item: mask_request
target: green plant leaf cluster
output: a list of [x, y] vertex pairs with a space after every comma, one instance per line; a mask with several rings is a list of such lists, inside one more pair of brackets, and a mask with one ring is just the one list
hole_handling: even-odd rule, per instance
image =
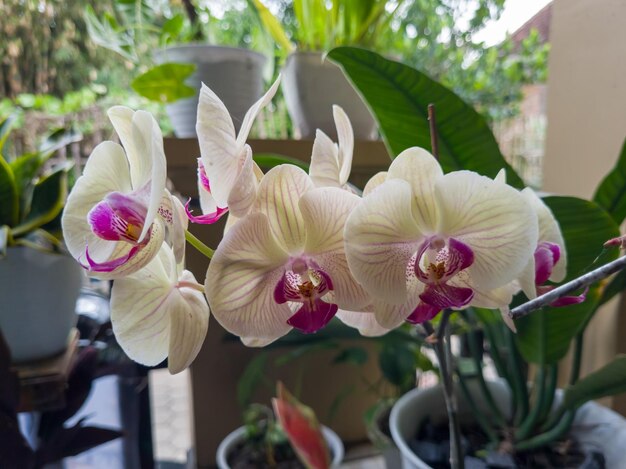
[[[2, 150], [10, 132], [13, 120], [10, 118], [0, 123], [0, 225], [2, 232], [0, 239], [0, 251], [12, 244], [29, 243], [27, 238], [57, 218], [63, 209], [68, 192], [68, 172], [73, 166], [69, 163], [60, 165], [41, 175], [43, 167], [56, 151], [70, 143], [78, 141], [82, 136], [70, 130], [59, 129], [51, 134], [41, 144], [36, 152], [22, 155], [8, 160], [3, 156]], [[51, 235], [43, 236], [50, 241]]]

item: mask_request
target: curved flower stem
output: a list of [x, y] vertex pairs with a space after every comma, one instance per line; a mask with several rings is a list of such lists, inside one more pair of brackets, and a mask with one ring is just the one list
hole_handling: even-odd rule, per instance
[[511, 381], [515, 389], [514, 395], [517, 399], [516, 407], [517, 411], [515, 418], [515, 424], [519, 425], [528, 412], [529, 403], [528, 402], [528, 394], [526, 384], [526, 380], [522, 369], [523, 365], [519, 356], [514, 337], [514, 333], [506, 327], [504, 332], [507, 342], [507, 346], [510, 356], [510, 363]]
[[510, 315], [512, 319], [518, 319], [527, 315], [577, 290], [579, 290], [607, 277], [612, 274], [626, 268], [626, 256], [622, 256], [616, 260], [602, 266], [573, 280], [553, 289], [546, 293], [511, 310]]
[[542, 408], [544, 399], [546, 382], [546, 366], [542, 363], [538, 369], [535, 381], [535, 386], [534, 393], [536, 394], [535, 399], [535, 403], [527, 417], [526, 417], [517, 431], [515, 436], [517, 440], [522, 440], [528, 437], [533, 431], [538, 420], [541, 408]]
[[185, 232], [185, 237], [186, 241], [190, 244], [209, 259], [213, 257], [215, 251], [207, 246], [190, 232], [187, 229]]
[[[448, 325], [448, 319], [444, 324], [444, 340], [434, 340], [432, 345], [438, 359], [441, 376], [441, 380], [449, 423], [450, 443], [450, 463], [451, 469], [464, 469], [464, 458], [461, 445], [460, 432], [460, 426], [457, 401], [454, 391], [453, 375], [451, 371], [453, 366], [452, 361], [452, 354], [450, 344], [450, 333]], [[435, 331], [431, 323], [427, 321], [422, 324], [429, 335], [435, 334]], [[452, 313], [447, 310], [443, 314], [448, 316]], [[444, 319], [442, 316], [442, 323]]]
[[554, 400], [558, 378], [558, 365], [553, 364], [547, 366], [547, 378], [541, 407], [539, 410], [539, 414], [537, 422], [540, 423], [545, 422], [551, 410]]

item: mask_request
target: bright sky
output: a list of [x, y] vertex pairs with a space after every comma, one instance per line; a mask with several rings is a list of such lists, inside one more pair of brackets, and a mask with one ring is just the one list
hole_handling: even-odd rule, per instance
[[503, 12], [499, 20], [494, 22], [488, 23], [484, 29], [474, 35], [475, 42], [484, 41], [488, 47], [497, 44], [503, 40], [509, 32], [511, 34], [552, 0], [506, 0]]

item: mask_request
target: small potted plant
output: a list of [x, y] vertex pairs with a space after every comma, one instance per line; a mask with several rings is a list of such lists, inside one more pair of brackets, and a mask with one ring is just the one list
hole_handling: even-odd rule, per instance
[[273, 410], [259, 404], [250, 405], [244, 414], [245, 425], [229, 434], [220, 445], [217, 452], [217, 461], [219, 469], [235, 469], [239, 467], [305, 467], [315, 469], [323, 469], [340, 466], [344, 451], [342, 442], [332, 430], [319, 424], [313, 411], [299, 401], [279, 382], [277, 386], [277, 397], [272, 400]]
[[68, 172], [71, 166], [66, 163], [44, 170], [47, 162], [57, 149], [80, 139], [80, 135], [62, 130], [53, 133], [35, 152], [9, 157], [7, 152], [2, 151], [9, 138], [14, 117], [10, 117], [0, 123], [0, 279], [3, 306], [0, 315], [0, 327], [8, 344], [15, 362], [22, 362], [51, 356], [65, 349], [71, 328], [75, 322], [75, 306], [79, 293], [83, 276], [81, 268], [67, 255], [62, 243], [59, 220], [68, 192]]
[[244, 43], [245, 31], [229, 45], [210, 44], [220, 39], [209, 40], [221, 31], [218, 20], [214, 20], [208, 7], [197, 7], [188, 0], [179, 5], [172, 4], [163, 12], [148, 3], [138, 3], [139, 12], [134, 4], [122, 1], [113, 2], [115, 14], [107, 14], [104, 19], [98, 18], [91, 6], [86, 7], [86, 18], [90, 36], [94, 42], [115, 52], [135, 65], [141, 73], [133, 79], [132, 86], [137, 93], [149, 99], [166, 104], [166, 109], [177, 137], [182, 138], [195, 137], [196, 112], [201, 83], [205, 83], [218, 92], [223, 98], [225, 104], [233, 116], [234, 124], [238, 130], [247, 109], [262, 95], [266, 60], [265, 55], [245, 47], [235, 47]]
[[301, 138], [314, 138], [316, 129], [320, 129], [331, 136], [336, 137], [331, 110], [333, 104], [341, 106], [351, 118], [356, 138], [362, 140], [371, 140], [377, 137], [376, 124], [371, 114], [340, 68], [325, 57], [325, 53], [334, 47], [342, 45], [373, 47], [380, 31], [388, 27], [396, 12], [404, 1], [396, 2], [391, 10], [386, 10], [387, 0], [356, 2], [314, 0], [293, 2], [296, 22], [291, 41], [277, 18], [273, 16], [261, 0], [249, 0], [251, 4], [256, 8], [265, 27], [284, 52], [288, 53], [283, 71], [283, 90], [288, 111]]

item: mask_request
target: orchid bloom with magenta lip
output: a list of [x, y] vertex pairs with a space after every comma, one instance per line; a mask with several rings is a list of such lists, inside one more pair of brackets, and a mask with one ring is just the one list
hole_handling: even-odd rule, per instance
[[114, 333], [120, 345], [128, 356], [136, 362], [149, 366], [155, 366], [167, 358], [169, 373], [176, 374], [188, 367], [195, 358], [201, 348], [207, 332], [210, 312], [203, 294], [203, 288], [189, 271], [183, 270], [182, 264], [177, 264], [172, 249], [164, 242], [158, 254], [147, 266], [132, 274], [115, 281], [111, 293], [111, 319]]
[[198, 162], [198, 185], [203, 216], [194, 216], [188, 211], [188, 216], [192, 222], [202, 224], [213, 224], [228, 211], [238, 217], [242, 217], [247, 213], [254, 202], [258, 185], [258, 178], [262, 173], [252, 158], [252, 150], [246, 142], [254, 121], [259, 113], [271, 100], [277, 91], [280, 81], [280, 76], [266, 93], [247, 111], [238, 134], [236, 135], [234, 124], [224, 104], [210, 88], [203, 83], [199, 99], [196, 128], [199, 141], [201, 157]]
[[64, 238], [70, 252], [92, 276], [103, 278], [117, 278], [135, 272], [147, 264], [157, 253], [164, 239], [166, 228], [174, 223], [173, 202], [165, 189], [166, 175], [166, 163], [161, 132], [154, 118], [145, 111], [133, 111], [127, 107], [117, 106], [108, 110], [108, 115], [123, 145], [108, 141], [99, 144], [90, 156], [81, 177], [77, 181], [68, 199], [62, 219]]
[[[555, 288], [550, 285], [543, 285], [549, 280], [556, 283], [565, 280], [567, 268], [567, 257], [565, 245], [559, 225], [551, 211], [531, 188], [526, 188], [521, 192], [529, 205], [533, 207], [538, 220], [538, 243], [534, 253], [519, 279], [520, 286], [530, 300]], [[582, 303], [586, 298], [586, 290], [581, 295], [573, 296], [567, 296], [560, 298], [550, 305], [556, 307]]]
[[354, 141], [353, 130], [349, 118], [340, 106], [333, 105], [333, 115], [338, 137], [338, 144], [334, 143], [322, 130], [317, 130], [312, 150], [310, 169], [310, 175], [316, 187], [337, 187], [350, 190], [348, 180], [351, 170], [353, 155]]
[[[368, 193], [348, 218], [345, 230], [347, 258], [353, 275], [373, 296], [376, 319], [382, 327], [394, 328], [404, 320], [418, 324], [431, 319], [444, 308], [461, 309], [471, 305], [491, 307], [495, 302], [494, 293], [519, 276], [533, 254], [537, 241], [537, 222], [535, 214], [518, 191], [507, 185], [469, 171], [458, 171], [444, 175], [436, 159], [422, 148], [412, 148], [403, 152], [392, 162], [387, 175], [377, 175], [379, 186], [368, 188]], [[502, 295], [511, 295], [504, 288]]]
[[372, 300], [350, 274], [344, 252], [343, 228], [347, 216], [360, 200], [358, 196], [337, 188], [316, 188], [307, 174], [293, 165], [282, 165], [274, 168], [265, 175], [259, 186], [257, 198], [250, 214], [236, 223], [225, 235], [210, 263], [205, 284], [207, 297], [215, 318], [229, 331], [241, 337], [245, 345], [264, 346], [285, 334], [293, 327], [305, 333], [315, 332], [327, 324], [340, 308], [358, 312]]

